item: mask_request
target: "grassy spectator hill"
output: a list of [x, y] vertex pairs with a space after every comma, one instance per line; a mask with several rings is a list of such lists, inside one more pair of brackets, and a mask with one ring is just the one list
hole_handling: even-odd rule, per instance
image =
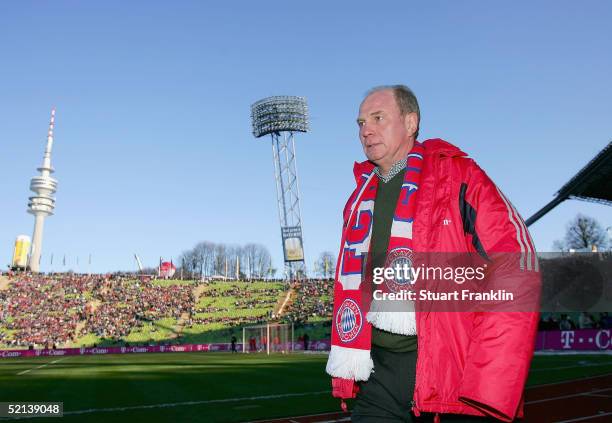
[[331, 293], [332, 283], [328, 281], [310, 281], [289, 285], [280, 281], [223, 281], [163, 280], [139, 281], [132, 276], [59, 274], [45, 275], [21, 275], [0, 278], [0, 348], [23, 349], [32, 345], [37, 348], [54, 346], [58, 348], [88, 346], [140, 345], [160, 343], [169, 344], [228, 342], [233, 334], [241, 341], [242, 327], [274, 321], [285, 323], [296, 323], [296, 337], [308, 329], [311, 339], [328, 337], [332, 307]]

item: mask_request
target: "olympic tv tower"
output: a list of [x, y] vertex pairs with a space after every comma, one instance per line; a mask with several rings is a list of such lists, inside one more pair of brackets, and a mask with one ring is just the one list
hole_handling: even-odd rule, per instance
[[292, 279], [303, 276], [305, 271], [298, 179], [295, 149], [294, 132], [308, 132], [308, 110], [305, 98], [292, 96], [276, 96], [263, 99], [253, 104], [251, 110], [253, 130], [253, 135], [258, 138], [271, 134], [277, 194], [277, 203], [280, 221], [285, 265], [285, 279]]
[[55, 200], [54, 195], [57, 189], [57, 180], [49, 175], [55, 171], [51, 165], [51, 155], [53, 144], [53, 135], [55, 115], [55, 109], [52, 109], [46, 146], [44, 154], [42, 166], [36, 169], [42, 173], [32, 178], [30, 184], [30, 190], [36, 194], [29, 198], [28, 212], [35, 216], [35, 220], [29, 265], [31, 272], [40, 272], [40, 259], [42, 248], [44, 221], [46, 217], [52, 215], [55, 207]]

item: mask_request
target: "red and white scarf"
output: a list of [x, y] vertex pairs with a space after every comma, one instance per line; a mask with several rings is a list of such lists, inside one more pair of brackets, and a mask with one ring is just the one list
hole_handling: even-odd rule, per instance
[[[335, 276], [334, 311], [332, 325], [332, 345], [326, 369], [327, 373], [334, 377], [358, 381], [366, 381], [373, 369], [373, 363], [370, 355], [371, 341], [371, 326], [394, 333], [408, 335], [416, 335], [416, 321], [413, 304], [409, 302], [400, 303], [401, 307], [406, 307], [401, 311], [384, 311], [383, 304], [378, 302], [372, 303], [371, 282], [372, 271], [369, 256], [374, 207], [379, 180], [373, 170], [361, 175], [357, 187], [351, 196], [345, 210], [345, 222]], [[424, 151], [422, 144], [416, 142], [407, 157], [406, 169], [399, 197], [394, 212], [385, 267], [391, 267], [396, 263], [401, 263], [412, 256], [412, 229], [415, 217], [416, 194], [419, 184]], [[396, 281], [392, 279], [372, 288], [389, 292], [398, 290], [405, 281]]]

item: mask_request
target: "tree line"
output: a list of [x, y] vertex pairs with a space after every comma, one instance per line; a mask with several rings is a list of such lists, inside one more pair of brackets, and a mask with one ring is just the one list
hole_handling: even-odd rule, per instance
[[[189, 250], [183, 251], [179, 258], [179, 262], [175, 263], [178, 272], [183, 271], [183, 276], [193, 278], [206, 278], [221, 277], [245, 279], [261, 279], [277, 277], [278, 269], [273, 267], [270, 251], [263, 244], [251, 243], [243, 245], [230, 245], [223, 243], [217, 243], [209, 241], [202, 241]], [[313, 276], [324, 278], [332, 278], [335, 271], [335, 256], [331, 253], [327, 251], [321, 253], [314, 263]]]
[[177, 265], [182, 267], [183, 271], [194, 278], [203, 278], [220, 277], [247, 279], [256, 279], [273, 278], [277, 271], [272, 265], [271, 255], [265, 245], [250, 243], [243, 246], [204, 241], [195, 245], [192, 249], [184, 251], [179, 258]]

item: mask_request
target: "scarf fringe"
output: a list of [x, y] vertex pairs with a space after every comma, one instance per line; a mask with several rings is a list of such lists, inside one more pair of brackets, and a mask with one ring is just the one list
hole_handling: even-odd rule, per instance
[[416, 316], [415, 312], [395, 312], [371, 311], [367, 313], [366, 320], [379, 329], [396, 334], [407, 335], [417, 335], [416, 322]]
[[332, 345], [326, 368], [326, 372], [331, 376], [346, 379], [351, 379], [357, 381], [367, 381], [373, 370], [374, 366], [369, 350], [350, 348]]

